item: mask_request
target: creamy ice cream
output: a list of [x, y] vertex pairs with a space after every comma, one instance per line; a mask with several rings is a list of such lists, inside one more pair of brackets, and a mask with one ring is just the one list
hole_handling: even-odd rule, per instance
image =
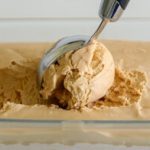
[[113, 84], [109, 90], [108, 90], [106, 94], [103, 98], [103, 100], [101, 99], [95, 102], [96, 106], [100, 107], [101, 106], [128, 106], [134, 103], [138, 103], [141, 98], [147, 79], [146, 81], [146, 76], [143, 72], [137, 71], [123, 71], [122, 69], [118, 68], [117, 68], [115, 72], [115, 80]]
[[52, 103], [57, 104], [62, 107], [67, 109], [74, 108], [80, 108], [86, 105], [91, 102], [95, 101], [105, 96], [107, 91], [112, 85], [114, 80], [115, 68], [113, 58], [111, 54], [108, 50], [102, 43], [97, 41], [94, 41], [85, 47], [76, 51], [72, 51], [66, 54], [61, 58], [60, 58], [56, 64], [51, 65], [44, 75], [43, 85], [43, 89], [41, 93], [46, 100], [47, 98], [50, 103]]
[[[54, 65], [52, 65], [46, 73], [44, 78], [46, 82], [43, 83], [43, 89], [41, 93], [46, 99], [41, 98], [37, 82], [37, 71], [39, 62], [46, 49], [51, 45], [47, 44], [1, 44], [0, 47], [0, 101], [1, 105], [0, 114], [0, 118], [14, 118], [59, 119], [100, 119], [145, 119], [150, 118], [149, 85], [149, 79], [147, 82], [145, 73], [145, 71], [149, 78], [149, 53], [150, 43], [123, 42], [105, 41], [105, 44], [111, 52], [114, 58], [115, 64], [116, 62], [115, 77], [113, 71], [113, 60], [109, 51], [99, 42], [89, 46], [87, 50], [90, 53], [86, 53], [86, 49], [75, 51], [77, 52], [70, 52], [63, 57]], [[76, 91], [72, 93], [70, 99], [66, 99], [66, 92], [63, 93], [62, 86], [57, 90], [54, 96], [58, 97], [50, 97], [52, 92], [49, 92], [50, 84], [53, 88], [50, 90], [54, 90], [56, 80], [58, 83], [63, 81], [66, 89], [67, 86], [67, 94], [72, 91], [72, 85], [75, 85], [76, 77], [80, 72], [75, 69], [81, 69], [82, 75], [86, 73], [91, 79], [89, 89], [85, 89], [80, 97], [74, 94]], [[58, 104], [58, 100], [56, 102], [56, 98], [63, 101], [68, 102], [70, 107], [79, 105], [84, 106], [80, 110], [64, 110], [54, 103]], [[99, 85], [95, 81], [102, 83], [107, 80], [99, 80], [101, 79], [107, 79], [102, 76], [102, 72], [109, 73], [105, 70], [108, 66], [112, 67], [110, 79], [108, 77], [107, 89], [103, 84]], [[49, 71], [55, 69], [56, 65], [64, 74], [58, 81], [55, 74], [55, 76], [50, 75], [50, 73], [56, 73]], [[96, 91], [95, 96], [93, 90], [94, 84], [99, 86], [96, 90], [100, 91], [100, 93]], [[90, 89], [91, 91], [91, 96], [87, 97], [84, 93]], [[76, 56], [82, 56], [82, 51], [86, 54], [82, 57], [87, 59], [87, 64], [84, 65], [86, 60]], [[85, 101], [78, 103], [79, 98], [83, 97]], [[55, 77], [52, 83], [50, 81], [50, 77]], [[71, 97], [75, 95], [75, 104]], [[64, 65], [63, 67], [59, 67], [59, 63]], [[86, 84], [78, 88], [81, 90]], [[66, 81], [64, 80], [64, 76], [68, 77]], [[106, 92], [101, 92], [100, 87]], [[86, 79], [84, 80], [78, 80], [83, 83]], [[120, 68], [116, 66], [119, 66], [118, 64], [122, 64]], [[105, 58], [110, 57], [109, 61]], [[75, 70], [68, 71], [70, 68]], [[69, 60], [72, 60], [71, 64], [70, 64]], [[78, 61], [82, 59], [82, 63]], [[97, 75], [92, 78], [95, 73]], [[66, 82], [70, 80], [72, 83]], [[66, 61], [68, 65], [66, 68]], [[71, 59], [67, 58], [71, 56]], [[148, 82], [146, 86], [144, 85]], [[75, 105], [77, 101], [77, 105]]]

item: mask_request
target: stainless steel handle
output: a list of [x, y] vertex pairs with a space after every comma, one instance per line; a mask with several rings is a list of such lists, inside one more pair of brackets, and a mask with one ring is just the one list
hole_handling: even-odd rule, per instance
[[108, 22], [112, 22], [117, 21], [120, 17], [122, 13], [125, 9], [127, 6], [129, 2], [129, 0], [102, 0], [101, 5], [99, 12], [99, 16], [102, 18], [102, 22], [101, 23], [95, 32], [92, 36], [90, 40], [89, 41], [89, 42], [93, 40], [93, 39], [97, 39], [99, 35], [103, 30]]
[[129, 2], [129, 0], [102, 0], [101, 5], [99, 12], [99, 16], [103, 19], [106, 19], [112, 22], [117, 21], [120, 17], [121, 16], [123, 11], [124, 11], [127, 6]]

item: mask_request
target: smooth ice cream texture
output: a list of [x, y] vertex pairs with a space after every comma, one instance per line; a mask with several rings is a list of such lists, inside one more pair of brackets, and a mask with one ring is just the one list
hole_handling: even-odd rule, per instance
[[105, 96], [108, 90], [112, 85], [114, 81], [115, 70], [115, 66], [113, 58], [111, 54], [105, 46], [100, 42], [96, 41], [93, 41], [81, 49], [74, 51], [69, 52], [60, 58], [56, 64], [51, 65], [44, 75], [43, 89], [41, 92], [44, 98], [56, 103], [62, 107], [67, 109], [74, 108], [80, 108]]
[[150, 118], [149, 107], [149, 80], [145, 77], [149, 75], [149, 66], [148, 57], [150, 45], [149, 43], [144, 43], [113, 41], [103, 41], [108, 47], [107, 49], [100, 41], [93, 41], [95, 42], [82, 49], [75, 51], [68, 52], [63, 56], [45, 72], [42, 87], [40, 90], [37, 81], [37, 72], [39, 63], [46, 50], [50, 48], [50, 44], [0, 44], [0, 96], [0, 118], [19, 118], [54, 119], [99, 119], [120, 119], [120, 117], [125, 119]]

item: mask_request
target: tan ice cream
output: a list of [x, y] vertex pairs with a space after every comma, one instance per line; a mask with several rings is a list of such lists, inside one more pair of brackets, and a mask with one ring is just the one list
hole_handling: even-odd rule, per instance
[[51, 103], [57, 104], [62, 107], [67, 109], [74, 108], [79, 108], [84, 106], [91, 102], [95, 101], [105, 96], [107, 91], [112, 85], [114, 80], [115, 68], [113, 58], [111, 54], [108, 50], [102, 43], [97, 41], [93, 41], [93, 42], [79, 50], [70, 52], [66, 54], [61, 58], [60, 58], [56, 64], [51, 65], [44, 75], [43, 89], [41, 92], [43, 96], [45, 99], [49, 99], [48, 101]]
[[[47, 44], [0, 44], [0, 101], [1, 105], [0, 114], [0, 118], [20, 118], [43, 119], [85, 119], [83, 120], [92, 119], [96, 120], [103, 119], [150, 119], [150, 104], [149, 99], [150, 95], [149, 86], [149, 81], [146, 80], [146, 73], [148, 77], [150, 77], [149, 68], [150, 43], [144, 43], [113, 41], [103, 41], [113, 55], [116, 66], [114, 78], [114, 66], [112, 57], [109, 51], [99, 42], [97, 42], [87, 48], [66, 54], [64, 58], [63, 56], [55, 65], [52, 65], [46, 73], [44, 78], [45, 80], [43, 89], [41, 92], [44, 97], [49, 99], [43, 99], [40, 94], [37, 82], [37, 71], [39, 62], [46, 49], [51, 45]], [[52, 105], [53, 104], [58, 104], [58, 99], [56, 102], [56, 98], [68, 103], [71, 108], [75, 106], [85, 106], [77, 110], [72, 109], [70, 110], [66, 110], [58, 107], [58, 105]], [[51, 69], [56, 71], [56, 67], [60, 72], [60, 75], [56, 72], [50, 72]], [[61, 85], [59, 90], [56, 84], [56, 82]], [[106, 78], [103, 74], [108, 75], [112, 78]], [[77, 82], [78, 76], [78, 74], [82, 78]], [[68, 96], [64, 91], [64, 86], [67, 91]], [[59, 67], [59, 63], [65, 66]], [[74, 91], [79, 88], [80, 92]], [[53, 81], [49, 77], [54, 77]], [[110, 66], [111, 71], [107, 70]], [[82, 57], [82, 51], [85, 54]], [[81, 91], [81, 96], [74, 93], [79, 94]], [[88, 84], [87, 78], [90, 79]], [[71, 60], [67, 58], [71, 56]], [[77, 85], [81, 82], [81, 86]], [[89, 96], [85, 95], [89, 92]], [[103, 84], [102, 83], [106, 84], [106, 88]], [[51, 94], [50, 90], [54, 91]], [[53, 76], [49, 73], [55, 74]], [[64, 84], [62, 87], [62, 80]], [[83, 85], [82, 82], [87, 83]], [[57, 91], [53, 89], [56, 87]], [[95, 85], [98, 87], [96, 90]], [[58, 75], [60, 77], [58, 81]], [[76, 56], [81, 56], [81, 58]], [[117, 67], [121, 65], [121, 67]], [[146, 82], [148, 82], [146, 86]]]

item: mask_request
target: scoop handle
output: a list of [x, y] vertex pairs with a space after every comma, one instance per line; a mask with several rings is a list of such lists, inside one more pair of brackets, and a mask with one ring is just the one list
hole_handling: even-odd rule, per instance
[[118, 0], [118, 1], [120, 4], [123, 10], [124, 9], [125, 10], [130, 0]]
[[102, 19], [106, 19], [112, 22], [117, 21], [119, 19], [123, 12], [126, 8], [130, 0], [102, 0], [101, 3], [100, 9], [99, 11], [99, 15]]

